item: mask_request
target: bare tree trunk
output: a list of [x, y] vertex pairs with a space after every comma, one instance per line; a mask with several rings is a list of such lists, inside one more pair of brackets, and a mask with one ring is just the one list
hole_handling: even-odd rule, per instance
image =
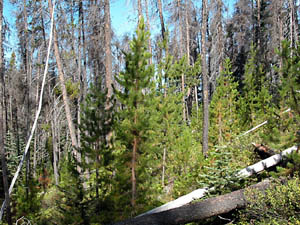
[[185, 7], [185, 20], [186, 36], [186, 48], [187, 60], [187, 64], [190, 65], [190, 41], [189, 24], [189, 0], [186, 0]]
[[[26, 96], [26, 101], [27, 105], [26, 110], [26, 139], [29, 137], [30, 133], [30, 117], [31, 119], [30, 112], [30, 102], [31, 82], [31, 76], [29, 62], [29, 57], [30, 59], [29, 52], [29, 47], [28, 42], [29, 44], [28, 32], [29, 34], [28, 25], [28, 21], [26, 4], [26, 0], [23, 0], [23, 7], [24, 21], [25, 39], [24, 48], [25, 46], [24, 53], [24, 67], [26, 75], [26, 91], [27, 89]], [[30, 147], [29, 149], [26, 160], [26, 184], [27, 188], [26, 189], [26, 199], [30, 198], [29, 197], [29, 193], [30, 189], [29, 189], [30, 169]]]
[[3, 95], [4, 93], [4, 89], [3, 91], [5, 84], [4, 85], [3, 56], [3, 48], [2, 39], [3, 41], [2, 35], [3, 29], [2, 31], [3, 17], [3, 0], [0, 0], [0, 77], [1, 81], [0, 88], [0, 153], [2, 169], [3, 183], [5, 195], [6, 209], [7, 217], [7, 221], [9, 225], [12, 225], [11, 213], [10, 204], [10, 200], [8, 182], [7, 170], [6, 157], [5, 151], [4, 138], [6, 133], [3, 126], [4, 122], [3, 118], [3, 114], [4, 110], [3, 105], [5, 96]]
[[202, 0], [202, 29], [201, 36], [202, 34], [201, 41], [202, 61], [202, 83], [203, 89], [202, 87], [203, 92], [202, 96], [203, 106], [203, 133], [202, 146], [202, 150], [204, 155], [207, 156], [208, 148], [208, 139], [209, 119], [209, 104], [208, 83], [208, 76], [206, 60], [206, 42], [207, 22], [207, 0]]
[[[278, 5], [278, 7], [280, 11], [279, 18], [278, 16], [279, 28], [279, 49], [281, 53], [282, 51], [282, 41], [284, 40], [283, 31], [283, 23], [282, 19], [283, 15], [281, 8], [283, 4], [282, 0], [278, 0], [281, 2]], [[279, 71], [282, 71], [283, 61], [282, 57], [280, 57], [280, 61], [279, 66], [280, 70]], [[278, 72], [280, 73], [282, 72]]]
[[[35, 179], [37, 177], [36, 173], [37, 157], [37, 140], [38, 136], [37, 133], [37, 129], [35, 132], [34, 144], [34, 148], [33, 165], [33, 173]], [[39, 98], [38, 100], [39, 93], [39, 80], [41, 73], [41, 67], [38, 67], [37, 77], [36, 86], [36, 100], [35, 98], [36, 104], [36, 112], [38, 109]], [[38, 61], [41, 65], [42, 64], [41, 57], [41, 51], [39, 51], [38, 54]]]
[[[148, 1], [146, 0], [145, 1], [146, 16], [147, 22], [147, 29], [149, 33], [150, 31], [150, 22], [148, 8]], [[148, 42], [148, 48], [151, 55], [151, 56], [149, 60], [149, 63], [151, 66], [152, 62], [152, 50], [151, 41], [151, 37], [149, 37]]]
[[197, 86], [194, 86], [194, 90], [195, 100], [196, 108], [197, 120], [198, 118], [199, 107], [198, 104], [199, 106], [198, 101], [198, 90]]
[[218, 31], [218, 50], [220, 55], [219, 58], [219, 74], [223, 69], [223, 62], [224, 58], [223, 53], [223, 36], [222, 19], [222, 0], [218, 0], [218, 12], [217, 17], [221, 19], [220, 20], [217, 27]]
[[[79, 3], [79, 19], [78, 23], [80, 24], [78, 35], [79, 41], [79, 49], [80, 55], [82, 50], [83, 54], [83, 66], [82, 77], [83, 95], [82, 97], [84, 98], [87, 88], [87, 73], [86, 75], [87, 68], [86, 51], [85, 36], [84, 21], [84, 17], [82, 0], [80, 0]], [[80, 58], [81, 60], [81, 57]]]
[[291, 43], [291, 47], [296, 46], [296, 44], [298, 40], [297, 26], [296, 21], [295, 7], [295, 3], [294, 0], [289, 0], [290, 12], [290, 35]]
[[110, 9], [110, 2], [109, 0], [105, 0], [105, 4], [104, 8], [105, 14], [105, 54], [106, 52], [105, 62], [106, 76], [105, 74], [107, 92], [107, 96], [109, 99], [112, 95], [112, 65], [111, 46], [111, 28]]
[[157, 2], [159, 14], [161, 26], [162, 38], [164, 41], [165, 37], [165, 28], [163, 14], [162, 8], [162, 4], [161, 0], [157, 0]]
[[58, 166], [58, 149], [57, 140], [56, 123], [58, 118], [57, 117], [57, 106], [55, 97], [53, 97], [53, 108], [54, 106], [53, 113], [53, 118], [51, 122], [52, 137], [53, 153], [53, 166], [55, 182], [55, 185], [58, 185], [59, 183]]
[[[73, 154], [77, 161], [81, 163], [81, 158], [80, 154], [77, 150], [78, 144], [76, 136], [76, 134], [73, 122], [71, 113], [69, 100], [67, 94], [67, 90], [66, 90], [64, 74], [61, 60], [59, 51], [57, 35], [55, 27], [54, 27], [53, 31], [54, 49], [59, 76], [63, 99], [68, 126], [70, 134], [73, 150]], [[51, 0], [48, 0], [49, 10], [50, 8], [50, 10], [51, 15], [53, 11], [52, 4]], [[78, 170], [80, 171], [79, 167]]]
[[[177, 0], [177, 4], [179, 20], [179, 24], [180, 40], [180, 58], [183, 57], [183, 50], [184, 46], [183, 39], [182, 20], [181, 4], [181, 0]], [[186, 113], [185, 106], [186, 108], [185, 101], [185, 74], [182, 73], [181, 76], [181, 82], [182, 100], [182, 113], [183, 121], [186, 121]]]
[[[132, 207], [135, 207], [136, 203], [136, 159], [138, 143], [137, 138], [135, 135], [133, 142], [132, 162], [131, 168], [131, 172], [132, 190], [132, 196], [131, 201]], [[135, 124], [137, 121], [137, 119], [135, 115]]]
[[258, 28], [257, 33], [257, 45], [258, 49], [261, 49], [261, 0], [257, 0], [257, 24], [258, 22], [257, 26]]
[[[6, 158], [4, 143], [4, 136], [5, 134], [3, 126], [4, 121], [3, 120], [3, 99], [1, 95], [0, 107], [0, 155], [1, 159], [2, 171], [3, 184], [5, 195], [7, 221], [9, 225], [12, 225], [11, 215], [10, 202], [9, 192], [8, 181], [7, 169]], [[3, 91], [3, 83], [1, 86], [1, 92], [4, 92]], [[3, 77], [0, 79], [2, 80], [1, 83], [3, 82]], [[0, 75], [1, 76], [3, 76], [3, 74]], [[0, 3], [1, 5], [2, 3], [2, 2]], [[3, 93], [0, 94], [2, 95]]]
[[[299, 22], [298, 18], [299, 18], [297, 14], [297, 10], [296, 9], [300, 10], [299, 9], [299, 2], [295, 3], [294, 2], [293, 13], [293, 17], [294, 33], [294, 37], [296, 45], [295, 46], [297, 49], [297, 44], [299, 39], [298, 34], [298, 22]], [[298, 7], [297, 5], [298, 3]]]
[[[189, 23], [189, 17], [190, 1], [188, 0], [186, 0], [185, 5], [185, 19], [186, 37], [186, 47], [187, 63], [188, 67], [190, 64], [190, 40]], [[189, 118], [190, 113], [191, 115], [191, 111], [188, 109], [192, 109], [192, 101], [187, 101], [186, 114], [187, 121]], [[187, 93], [188, 99], [192, 98], [192, 93], [191, 88], [189, 85]]]

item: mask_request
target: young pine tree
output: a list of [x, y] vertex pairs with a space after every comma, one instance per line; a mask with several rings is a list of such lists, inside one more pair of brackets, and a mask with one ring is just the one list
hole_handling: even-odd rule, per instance
[[224, 68], [218, 81], [218, 85], [212, 99], [210, 107], [211, 123], [210, 136], [211, 142], [215, 145], [220, 145], [229, 141], [233, 138], [235, 134], [238, 134], [238, 120], [237, 115], [238, 93], [238, 83], [234, 81], [232, 74], [231, 68], [231, 64], [229, 58], [227, 58], [224, 63]]
[[241, 116], [242, 116], [243, 124], [246, 128], [251, 127], [259, 122], [266, 120], [270, 111], [270, 105], [271, 97], [268, 90], [268, 86], [263, 66], [260, 63], [258, 59], [256, 47], [252, 43], [250, 51], [250, 56], [245, 66], [244, 84], [243, 93], [243, 98], [240, 98], [241, 102], [239, 103]]
[[[135, 211], [137, 202], [136, 202], [141, 194], [142, 196], [140, 175], [143, 171], [140, 158], [145, 156], [149, 150], [145, 148], [144, 144], [147, 140], [147, 133], [149, 129], [150, 117], [151, 116], [148, 109], [151, 108], [150, 100], [152, 97], [154, 85], [152, 80], [154, 77], [154, 67], [148, 64], [151, 55], [147, 50], [149, 33], [145, 31], [145, 26], [142, 18], [136, 31], [136, 35], [130, 43], [131, 52], [125, 53], [125, 70], [116, 77], [116, 80], [121, 87], [121, 91], [115, 90], [117, 99], [120, 101], [122, 109], [119, 114], [119, 117], [117, 123], [117, 138], [124, 150], [124, 155], [123, 159], [130, 169], [131, 175], [131, 204]], [[127, 159], [131, 161], [128, 165]], [[124, 169], [128, 171], [128, 168], [122, 168]], [[124, 177], [124, 174], [118, 174]]]
[[[91, 213], [97, 216], [98, 221], [105, 221], [105, 216], [112, 208], [110, 197], [111, 197], [113, 184], [112, 180], [113, 168], [113, 152], [111, 146], [111, 141], [110, 134], [113, 128], [113, 120], [114, 110], [113, 97], [107, 99], [107, 91], [103, 91], [101, 88], [101, 82], [99, 81], [94, 85], [92, 85], [86, 98], [85, 103], [82, 107], [80, 130], [81, 132], [81, 145], [80, 149], [82, 157], [82, 166], [85, 170], [86, 176], [85, 186], [88, 184], [88, 194], [91, 199], [89, 208]], [[91, 217], [90, 219], [96, 219]]]
[[270, 144], [270, 146], [276, 149], [284, 149], [293, 145], [297, 144], [297, 131], [299, 131], [300, 123], [300, 104], [299, 106], [300, 98], [300, 92], [299, 94], [300, 86], [300, 62], [300, 52], [299, 48], [291, 48], [289, 42], [283, 40], [282, 45], [282, 50], [277, 52], [281, 59], [282, 64], [281, 68], [274, 68], [278, 71], [280, 79], [277, 89], [279, 93], [279, 97], [277, 98], [275, 104], [277, 105], [273, 109], [273, 114], [270, 118], [267, 125], [267, 132], [263, 135], [263, 139]]

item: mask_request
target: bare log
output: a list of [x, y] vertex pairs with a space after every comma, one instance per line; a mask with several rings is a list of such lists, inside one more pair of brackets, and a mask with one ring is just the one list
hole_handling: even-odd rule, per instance
[[239, 176], [243, 177], [247, 177], [260, 172], [266, 169], [276, 165], [282, 160], [283, 156], [284, 156], [291, 153], [292, 152], [297, 150], [297, 146], [292, 146], [294, 147], [291, 147], [278, 154], [272, 156], [255, 164], [241, 170], [238, 174]]
[[[245, 189], [240, 190], [236, 191], [223, 195], [204, 200], [200, 202], [194, 203], [177, 208], [158, 213], [147, 215], [142, 216], [127, 220], [115, 223], [114, 225], [138, 225], [142, 224], [153, 225], [171, 225], [182, 224], [199, 221], [210, 217], [220, 215], [231, 211], [237, 209], [245, 207], [247, 202], [245, 194]], [[270, 186], [271, 182], [270, 180], [266, 180], [251, 186], [249, 188], [258, 190], [259, 191], [264, 191]]]
[[[207, 187], [195, 190], [188, 194], [180, 197], [163, 205], [146, 212], [137, 216], [138, 217], [155, 213], [161, 212], [179, 207], [180, 207], [189, 203], [193, 201], [194, 200], [199, 199], [205, 196], [207, 192], [208, 192], [215, 189], [213, 188]], [[292, 152], [297, 150], [297, 145], [292, 147], [285, 150], [279, 154], [274, 155], [268, 158], [241, 170], [238, 172], [238, 176], [243, 177], [248, 177], [256, 173], [258, 173], [266, 169], [276, 165], [281, 161], [283, 156], [291, 153]]]

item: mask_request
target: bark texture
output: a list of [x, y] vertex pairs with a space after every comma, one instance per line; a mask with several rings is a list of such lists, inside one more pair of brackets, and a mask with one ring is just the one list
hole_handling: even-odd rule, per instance
[[[60, 56], [58, 44], [58, 40], [56, 31], [55, 26], [53, 30], [54, 50], [59, 76], [63, 99], [66, 116], [68, 124], [69, 131], [70, 133], [73, 150], [73, 153], [78, 162], [79, 160], [80, 162], [80, 156], [77, 150], [78, 144], [75, 131], [74, 124], [73, 124], [69, 101], [65, 84], [65, 80], [64, 75], [63, 68]], [[52, 3], [51, 0], [48, 0], [48, 2], [51, 15], [53, 11]]]
[[165, 38], [165, 28], [163, 15], [162, 8], [162, 4], [161, 0], [157, 0], [157, 2], [159, 14], [161, 26], [162, 39], [164, 40]]
[[0, 0], [0, 77], [1, 81], [0, 88], [0, 155], [1, 159], [3, 184], [5, 195], [6, 208], [7, 222], [10, 225], [12, 224], [11, 215], [10, 202], [9, 189], [7, 171], [7, 167], [5, 150], [4, 139], [6, 133], [4, 127], [3, 128], [4, 122], [4, 114], [3, 116], [4, 109], [3, 105], [4, 95], [4, 85], [5, 85], [4, 81], [3, 60], [2, 36], [3, 10], [3, 0]]
[[105, 0], [105, 8], [104, 6], [105, 14], [105, 54], [106, 52], [105, 61], [105, 66], [106, 72], [105, 79], [106, 83], [107, 93], [108, 98], [110, 98], [112, 95], [112, 63], [111, 44], [111, 30], [110, 11], [110, 2], [109, 0]]
[[204, 155], [207, 156], [208, 148], [208, 139], [209, 119], [209, 102], [208, 81], [208, 75], [206, 59], [206, 42], [207, 22], [207, 0], [202, 0], [202, 29], [201, 33], [202, 39], [201, 38], [202, 64], [202, 76], [203, 94], [202, 98], [203, 104], [203, 133], [202, 146], [202, 150]]
[[[155, 225], [176, 225], [199, 221], [214, 216], [223, 214], [239, 208], [245, 207], [247, 202], [245, 194], [245, 189], [240, 189], [242, 190], [235, 191], [231, 193], [219, 196], [195, 203], [170, 210], [154, 214], [139, 217], [115, 223], [114, 225], [136, 225], [140, 224]], [[264, 191], [270, 186], [271, 182], [270, 180], [266, 180], [256, 184], [249, 187], [252, 189], [256, 189], [259, 191]]]

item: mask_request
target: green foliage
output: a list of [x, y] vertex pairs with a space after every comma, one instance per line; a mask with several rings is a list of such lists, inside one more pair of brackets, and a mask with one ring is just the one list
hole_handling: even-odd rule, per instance
[[[113, 168], [111, 168], [111, 161], [113, 158], [110, 146], [111, 139], [111, 135], [113, 123], [113, 112], [114, 106], [112, 100], [114, 98], [107, 99], [107, 91], [103, 92], [100, 87], [101, 87], [100, 82], [99, 83], [90, 87], [90, 91], [87, 96], [84, 105], [82, 105], [82, 109], [80, 129], [81, 133], [81, 146], [80, 150], [82, 157], [83, 162], [82, 166], [90, 171], [96, 170], [97, 171], [101, 170], [101, 177], [95, 178], [100, 180], [96, 181], [97, 185], [101, 179], [103, 181], [108, 182], [112, 172]], [[103, 188], [97, 187], [103, 190], [104, 186]], [[97, 193], [100, 190], [96, 190]]]
[[209, 153], [207, 163], [204, 167], [202, 172], [199, 176], [198, 182], [201, 187], [214, 187], [214, 190], [210, 193], [214, 194], [216, 193], [220, 194], [230, 192], [241, 187], [241, 178], [237, 177], [238, 168], [234, 166], [234, 156], [232, 152], [228, 151], [228, 149], [224, 149], [222, 150], [211, 150]]
[[40, 211], [37, 217], [38, 223], [39, 224], [45, 225], [58, 224], [62, 224], [61, 221], [63, 221], [65, 216], [59, 209], [59, 207], [63, 205], [62, 201], [64, 197], [63, 193], [59, 191], [59, 189], [55, 186], [50, 187], [45, 194], [42, 196], [41, 201], [41, 206]]
[[107, 221], [107, 213], [115, 210], [110, 202], [114, 201], [110, 197], [113, 192], [112, 187], [116, 187], [117, 185], [112, 178], [113, 177], [114, 165], [113, 163], [114, 159], [112, 144], [113, 139], [112, 136], [114, 108], [113, 97], [107, 99], [107, 91], [101, 91], [101, 82], [91, 86], [85, 102], [82, 106], [81, 122], [80, 126], [81, 136], [81, 145], [80, 150], [82, 158], [81, 168], [90, 175], [86, 176], [85, 175], [84, 184], [89, 187], [85, 191], [84, 195], [88, 200], [90, 220], [96, 220], [99, 222]]
[[[78, 82], [73, 82], [72, 79], [68, 79], [65, 83], [67, 94], [69, 96], [71, 100], [73, 100], [79, 97], [80, 91], [80, 83]], [[62, 91], [60, 86], [54, 88], [54, 93], [55, 91], [56, 96], [58, 96], [62, 95]]]
[[282, 41], [282, 50], [281, 52], [277, 50], [277, 54], [281, 57], [282, 67], [277, 69], [279, 73], [280, 77], [281, 84], [279, 88], [281, 106], [289, 107], [299, 115], [300, 113], [300, 95], [298, 91], [300, 90], [300, 73], [299, 69], [300, 65], [300, 42], [297, 48], [290, 48], [290, 43], [287, 41]]
[[[154, 84], [153, 80], [154, 76], [154, 69], [153, 65], [148, 65], [148, 62], [151, 55], [147, 50], [149, 33], [145, 31], [145, 26], [142, 20], [138, 26], [135, 36], [130, 44], [131, 52], [124, 53], [126, 65], [125, 70], [116, 77], [116, 81], [123, 88], [119, 91], [115, 89], [117, 99], [121, 102], [123, 109], [119, 113], [116, 125], [116, 136], [118, 144], [123, 151], [123, 163], [128, 164], [132, 158], [131, 153], [136, 154], [136, 158], [131, 165], [131, 168], [136, 162], [137, 186], [138, 200], [143, 195], [141, 175], [146, 167], [142, 164], [142, 160], [139, 158], [145, 157], [151, 150], [143, 143], [146, 143], [148, 139], [148, 135], [151, 119], [151, 99], [153, 96]], [[126, 178], [129, 182], [129, 168], [122, 167], [122, 169]]]
[[[19, 163], [20, 157], [19, 155], [18, 157], [18, 148], [16, 139], [10, 131], [8, 131], [6, 135], [5, 146], [5, 150], [7, 158], [7, 163], [8, 171], [15, 171]], [[2, 169], [2, 168], [0, 169], [1, 171]]]
[[268, 85], [266, 78], [265, 72], [263, 66], [259, 62], [256, 48], [252, 43], [250, 52], [250, 56], [245, 66], [245, 75], [244, 73], [245, 78], [243, 84], [244, 84], [243, 93], [244, 97], [240, 99], [240, 112], [243, 125], [247, 128], [254, 126], [258, 122], [266, 120], [268, 118], [269, 114], [271, 99], [271, 95], [269, 94]]
[[40, 204], [41, 198], [39, 194], [39, 188], [37, 180], [33, 179], [34, 178], [29, 179], [27, 187], [25, 183], [25, 178], [23, 178], [23, 181], [18, 186], [16, 192], [12, 197], [12, 201], [14, 206], [13, 211], [15, 215], [16, 218], [20, 218], [20, 217], [24, 216], [31, 221], [36, 221], [36, 216], [40, 209], [41, 203]]
[[228, 142], [232, 140], [239, 132], [238, 119], [237, 115], [238, 101], [238, 83], [233, 80], [231, 69], [231, 64], [229, 59], [227, 58], [224, 64], [224, 69], [221, 73], [221, 75], [217, 82], [218, 83], [216, 91], [214, 93], [210, 106], [210, 136], [211, 142], [215, 145], [220, 145]]
[[87, 224], [89, 220], [88, 209], [88, 203], [84, 197], [84, 190], [82, 182], [80, 178], [80, 175], [77, 170], [77, 166], [71, 156], [69, 156], [69, 159], [65, 161], [62, 165], [61, 172], [60, 176], [62, 181], [58, 187], [59, 191], [61, 192], [60, 197], [56, 203], [59, 214], [64, 216], [60, 219], [60, 224]]
[[279, 166], [276, 168], [276, 172], [273, 172], [270, 174], [274, 177], [287, 176], [300, 176], [300, 155], [298, 151], [296, 151], [284, 157], [283, 164], [284, 165]]
[[[299, 69], [300, 63], [300, 53], [299, 48], [290, 48], [289, 42], [283, 40], [282, 45], [282, 52], [277, 51], [277, 54], [281, 57], [282, 67], [280, 68], [275, 68], [280, 76], [280, 85], [278, 85], [278, 90], [279, 94], [275, 100], [276, 107], [272, 107], [272, 116], [269, 120], [266, 132], [262, 136], [266, 142], [270, 143], [271, 147], [276, 148], [283, 149], [291, 146], [295, 144], [297, 140], [296, 135], [297, 130], [299, 130], [300, 112], [300, 106], [299, 102], [300, 98], [300, 94], [295, 91], [300, 89], [300, 74]], [[290, 111], [286, 110], [290, 107]]]
[[285, 183], [282, 184], [278, 181], [273, 182], [272, 187], [271, 187], [263, 193], [253, 190], [249, 190], [246, 194], [249, 202], [245, 210], [240, 216], [241, 222], [237, 224], [266, 224], [270, 225], [277, 224], [300, 224], [300, 181], [298, 177], [294, 177], [296, 178], [289, 180]]

